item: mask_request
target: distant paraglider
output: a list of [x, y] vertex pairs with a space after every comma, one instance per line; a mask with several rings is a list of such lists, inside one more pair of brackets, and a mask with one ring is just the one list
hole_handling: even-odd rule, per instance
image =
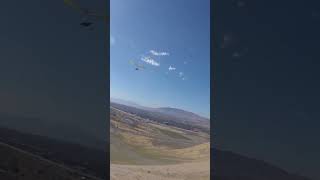
[[131, 60], [129, 62], [131, 65], [135, 66], [135, 70], [137, 71], [142, 69], [146, 69], [145, 68], [142, 64], [139, 64]]

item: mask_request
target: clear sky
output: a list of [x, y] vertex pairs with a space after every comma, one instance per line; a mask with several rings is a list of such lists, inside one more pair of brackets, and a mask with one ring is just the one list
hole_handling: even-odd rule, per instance
[[[184, 109], [208, 117], [210, 114], [210, 11], [209, 0], [203, 0], [199, 1], [191, 0], [163, 0], [159, 1], [153, 0], [139, 0], [133, 1], [111, 0], [111, 63], [110, 70], [111, 92], [111, 97], [133, 101], [141, 105], [157, 107], [172, 107]], [[136, 71], [134, 66], [129, 61], [145, 66], [145, 69]]]

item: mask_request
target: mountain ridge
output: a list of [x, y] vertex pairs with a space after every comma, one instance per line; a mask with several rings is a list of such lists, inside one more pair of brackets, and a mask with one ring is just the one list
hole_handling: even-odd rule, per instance
[[199, 130], [209, 134], [210, 131], [210, 121], [208, 120], [204, 121], [200, 116], [193, 117], [188, 115], [180, 115], [182, 114], [164, 112], [160, 109], [143, 109], [139, 108], [111, 102], [110, 106], [121, 110], [133, 114], [137, 115], [143, 118], [158, 122], [159, 123], [170, 125], [181, 128], [189, 130]]
[[133, 107], [145, 110], [157, 111], [169, 114], [176, 113], [177, 116], [179, 112], [181, 116], [182, 113], [184, 113], [190, 116], [200, 118], [204, 120], [211, 120], [207, 117], [205, 117], [194, 112], [193, 112], [179, 108], [173, 107], [168, 107], [170, 106], [164, 107], [149, 107], [141, 105], [132, 101], [125, 100], [118, 98], [110, 98], [110, 102], [111, 102], [124, 105]]

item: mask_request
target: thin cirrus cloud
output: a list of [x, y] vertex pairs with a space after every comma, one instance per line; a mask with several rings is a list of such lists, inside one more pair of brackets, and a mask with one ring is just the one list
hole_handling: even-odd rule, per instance
[[171, 71], [177, 70], [176, 69], [176, 68], [172, 66], [169, 66], [168, 70]]
[[183, 72], [179, 72], [179, 76], [183, 81], [187, 79], [186, 78]]
[[152, 55], [157, 56], [169, 56], [169, 53], [167, 52], [158, 52], [154, 50], [151, 50], [149, 51]]
[[183, 77], [184, 75], [184, 73], [183, 72], [179, 72], [179, 77]]
[[142, 57], [141, 60], [144, 61], [144, 62], [154, 66], [160, 66], [160, 63], [156, 61], [152, 58], [147, 56], [148, 57]]

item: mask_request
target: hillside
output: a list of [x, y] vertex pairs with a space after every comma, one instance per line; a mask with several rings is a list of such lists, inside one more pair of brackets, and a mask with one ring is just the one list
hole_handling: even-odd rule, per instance
[[138, 179], [142, 180], [153, 179], [173, 180], [178, 179], [194, 179], [205, 180], [209, 179], [210, 139], [209, 133], [193, 131], [147, 119], [116, 108], [112, 106], [110, 109], [110, 142], [111, 180], [121, 180], [125, 179], [129, 180]]
[[[188, 159], [192, 159], [192, 149], [199, 149], [200, 145], [209, 142], [209, 135], [205, 133], [191, 131], [166, 125], [156, 123], [123, 111], [111, 107], [110, 139], [111, 143], [111, 161], [122, 163], [126, 163], [151, 164], [155, 163], [156, 164], [169, 162], [184, 161]], [[207, 145], [202, 147], [208, 151], [205, 155], [206, 158], [209, 153], [209, 145]], [[126, 160], [118, 159], [126, 157]]]
[[49, 161], [38, 156], [6, 144], [0, 142], [0, 179], [3, 180], [57, 180], [55, 179], [64, 180], [81, 180], [79, 179], [88, 180], [102, 180], [102, 179], [86, 174], [74, 169], [72, 169], [62, 164], [58, 164], [51, 161]]
[[[23, 133], [13, 130], [4, 128], [0, 128], [0, 142], [8, 145], [22, 150], [28, 153], [41, 158], [49, 160], [57, 164], [62, 164], [72, 169], [74, 169], [84, 173], [103, 178], [106, 177], [106, 171], [105, 171], [108, 152], [91, 148], [76, 144], [37, 135], [33, 135], [28, 133]], [[10, 152], [0, 154], [0, 160], [1, 158], [3, 163]], [[36, 161], [34, 162], [32, 163], [37, 163]]]
[[[111, 116], [110, 129], [111, 151], [111, 180], [118, 180], [126, 179], [131, 180], [135, 179], [146, 180], [151, 179], [174, 180], [191, 180], [196, 179], [208, 180], [210, 175], [210, 169], [214, 180], [310, 180], [310, 179], [290, 173], [278, 167], [264, 161], [246, 157], [232, 152], [213, 149], [210, 150], [210, 138], [208, 133], [193, 131], [155, 121], [151, 119], [145, 119], [137, 114], [132, 114], [123, 110], [139, 113], [139, 112], [125, 106], [116, 106], [122, 108], [122, 111], [112, 106], [110, 108]], [[212, 162], [208, 161], [212, 156]]]
[[228, 151], [223, 151], [215, 149], [211, 149], [212, 161], [212, 170], [214, 177], [214, 179], [219, 180], [271, 180], [269, 179], [276, 180], [310, 180], [310, 179], [298, 175], [292, 174], [280, 168], [268, 163], [261, 160], [250, 158]]
[[80, 144], [87, 147], [105, 150], [106, 138], [107, 138], [106, 134], [107, 130], [101, 126], [103, 122], [99, 123], [100, 120], [86, 121], [84, 122], [77, 119], [64, 120], [62, 119], [49, 119], [33, 117], [17, 116], [12, 114], [0, 113], [0, 127], [4, 127], [10, 129], [14, 129], [14, 130], [28, 134], [32, 134], [49, 137], [53, 139], [58, 139], [62, 141], [66, 141], [71, 143]]
[[159, 112], [176, 117], [178, 117], [180, 119], [185, 119], [186, 121], [198, 123], [196, 122], [207, 122], [210, 120], [207, 118], [201, 117], [201, 116], [194, 113], [190, 112], [180, 109], [169, 107], [162, 107], [158, 108], [153, 108], [153, 111], [158, 112]]
[[142, 109], [135, 107], [125, 105], [111, 102], [111, 106], [123, 111], [133, 114], [137, 114], [136, 115], [145, 119], [149, 119], [156, 122], [163, 124], [166, 124], [172, 126], [178, 127], [183, 129], [192, 130], [202, 131], [206, 133], [210, 133], [210, 120], [199, 116], [193, 113], [181, 110], [179, 110], [171, 108], [158, 108], [146, 109]]

